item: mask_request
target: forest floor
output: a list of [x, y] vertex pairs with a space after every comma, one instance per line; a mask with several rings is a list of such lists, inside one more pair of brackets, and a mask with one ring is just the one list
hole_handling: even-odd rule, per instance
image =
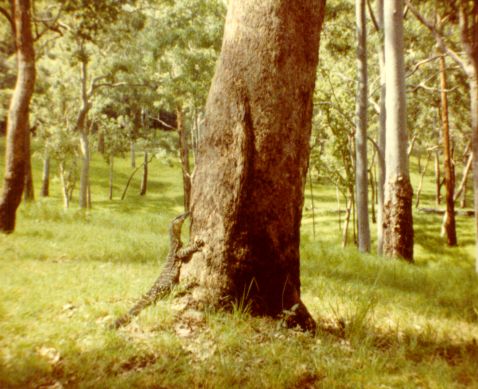
[[[458, 217], [459, 248], [448, 248], [439, 235], [441, 216], [415, 212], [415, 264], [386, 260], [373, 255], [359, 255], [354, 247], [342, 248], [335, 189], [324, 185], [315, 185], [315, 239], [313, 235], [310, 192], [307, 188], [301, 247], [301, 266], [303, 299], [319, 325], [315, 336], [298, 331], [283, 329], [272, 319], [251, 317], [242, 303], [235, 304], [231, 313], [207, 312], [178, 320], [177, 313], [181, 308], [172, 296], [147, 309], [127, 327], [114, 331], [107, 328], [119, 314], [124, 313], [158, 276], [168, 249], [167, 230], [171, 219], [182, 211], [181, 175], [178, 168], [159, 159], [152, 161], [147, 196], [138, 196], [140, 173], [136, 176], [125, 201], [118, 200], [131, 169], [127, 160], [118, 160], [114, 201], [107, 200], [108, 165], [96, 156], [92, 168], [92, 211], [79, 212], [75, 199], [70, 210], [63, 210], [57, 176], [52, 178], [50, 198], [40, 199], [19, 209], [16, 233], [0, 238], [0, 388], [278, 388], [478, 388], [478, 278], [474, 273], [474, 238], [473, 219]], [[424, 206], [435, 206], [430, 176], [422, 196]], [[40, 161], [35, 161], [35, 187], [40, 188]]]

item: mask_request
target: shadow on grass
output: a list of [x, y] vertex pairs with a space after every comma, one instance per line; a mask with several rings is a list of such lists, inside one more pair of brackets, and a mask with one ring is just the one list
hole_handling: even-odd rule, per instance
[[368, 291], [372, 293], [374, 289], [391, 290], [391, 295], [401, 292], [410, 295], [421, 296], [429, 307], [433, 306], [446, 309], [446, 314], [471, 323], [476, 323], [478, 319], [477, 303], [478, 299], [478, 277], [472, 269], [464, 269], [453, 265], [454, 270], [451, 274], [446, 264], [438, 265], [434, 268], [422, 267], [394, 260], [369, 256], [360, 255], [356, 250], [350, 249], [343, 250], [338, 248], [325, 246], [317, 248], [316, 244], [310, 252], [310, 244], [304, 248], [305, 260], [301, 263], [303, 278], [309, 289], [315, 290], [314, 275], [318, 275], [337, 282], [347, 288], [358, 291]]
[[137, 212], [148, 212], [155, 213], [162, 212], [174, 214], [175, 209], [183, 206], [183, 195], [173, 196], [162, 196], [154, 195], [154, 198], [148, 197], [148, 193], [144, 196], [137, 195], [128, 197], [124, 200], [101, 200], [94, 202], [93, 206], [104, 209], [116, 212], [120, 214], [129, 214]]
[[[361, 330], [360, 335], [355, 340], [358, 343], [366, 342], [376, 349], [386, 352], [394, 351], [398, 353], [403, 350], [406, 358], [416, 363], [435, 358], [440, 358], [450, 365], [455, 366], [463, 364], [469, 365], [471, 370], [474, 374], [474, 380], [478, 379], [478, 344], [476, 338], [469, 341], [454, 341], [451, 339], [438, 339], [431, 331], [424, 331], [424, 333], [417, 333], [410, 331], [406, 331], [386, 330], [369, 325], [365, 325]], [[335, 320], [330, 320], [319, 318], [317, 323], [318, 327], [317, 332], [319, 336], [329, 335], [335, 339], [355, 341], [348, 333], [348, 323], [341, 319]], [[469, 384], [466, 378], [464, 384]]]

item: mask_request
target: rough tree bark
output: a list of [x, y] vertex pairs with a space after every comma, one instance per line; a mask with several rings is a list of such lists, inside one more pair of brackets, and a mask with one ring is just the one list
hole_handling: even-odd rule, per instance
[[311, 130], [312, 100], [318, 56], [319, 39], [325, 8], [325, 0], [269, 0], [259, 2], [255, 0], [231, 0], [229, 5], [221, 54], [207, 102], [205, 123], [198, 147], [197, 163], [191, 194], [191, 237], [205, 241], [204, 251], [195, 255], [186, 268], [182, 278], [197, 284], [192, 290], [193, 300], [217, 307], [226, 306], [235, 300], [249, 303], [253, 313], [276, 316], [287, 310], [295, 312], [286, 324], [314, 330], [316, 324], [300, 299], [299, 247], [301, 218], [309, 153], [309, 139]]
[[357, 39], [358, 43], [357, 48], [357, 73], [358, 75], [356, 103], [356, 132], [355, 136], [356, 148], [356, 197], [357, 211], [358, 233], [358, 247], [360, 252], [370, 252], [370, 231], [368, 205], [368, 180], [367, 135], [368, 85], [367, 52], [366, 8], [366, 0], [356, 0], [356, 21]]
[[7, 122], [7, 134], [5, 156], [5, 170], [2, 193], [0, 197], [0, 232], [9, 233], [14, 232], [16, 211], [20, 203], [24, 187], [25, 171], [25, 149], [26, 133], [28, 129], [29, 106], [35, 83], [35, 59], [31, 27], [30, 0], [15, 0], [11, 1], [14, 24], [14, 32], [16, 47], [17, 69], [17, 79], [13, 95], [10, 104]]
[[444, 166], [446, 195], [446, 212], [444, 218], [444, 229], [447, 239], [448, 246], [457, 246], [457, 241], [454, 206], [454, 194], [455, 180], [454, 169], [451, 158], [450, 137], [447, 94], [446, 90], [447, 86], [446, 77], [446, 65], [444, 56], [440, 56], [440, 67], [441, 95], [441, 106], [443, 134]]
[[384, 13], [386, 92], [386, 151], [385, 155], [386, 167], [386, 177], [384, 201], [384, 254], [390, 257], [402, 258], [408, 261], [413, 261], [413, 233], [412, 200], [413, 192], [409, 176], [409, 165], [407, 152], [408, 140], [406, 121], [405, 79], [404, 64], [403, 25], [403, 13], [404, 7], [403, 0], [384, 1]]

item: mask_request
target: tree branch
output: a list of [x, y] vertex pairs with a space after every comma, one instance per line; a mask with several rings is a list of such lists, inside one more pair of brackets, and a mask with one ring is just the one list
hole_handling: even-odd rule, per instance
[[420, 61], [416, 63], [412, 69], [406, 76], [407, 78], [413, 75], [419, 68], [425, 64], [426, 64], [440, 58], [444, 56], [445, 55], [438, 55]]
[[15, 25], [13, 19], [11, 15], [6, 8], [2, 7], [0, 7], [0, 14], [2, 14], [8, 21], [11, 27], [13, 33], [15, 30]]
[[380, 169], [383, 171], [385, 171], [385, 161], [384, 157], [383, 152], [380, 148], [380, 147], [374, 139], [369, 136], [367, 136], [367, 140], [368, 140], [371, 142], [375, 149], [377, 154], [377, 157]]
[[376, 31], [376, 32], [380, 32], [380, 30], [381, 30], [379, 26], [376, 18], [371, 5], [370, 0], [367, 0], [367, 6], [369, 13], [371, 19], [373, 24]]
[[467, 64], [460, 56], [460, 55], [450, 48], [446, 43], [442, 34], [438, 31], [434, 25], [427, 20], [421, 15], [419, 11], [410, 4], [410, 0], [406, 0], [406, 4], [409, 9], [420, 23], [426, 27], [430, 31], [434, 37], [439, 47], [447, 54], [467, 73], [468, 73], [467, 67], [468, 68]]

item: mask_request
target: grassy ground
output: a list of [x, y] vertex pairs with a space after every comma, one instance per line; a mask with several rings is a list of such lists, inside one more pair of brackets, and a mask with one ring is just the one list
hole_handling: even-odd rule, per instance
[[[118, 160], [114, 201], [107, 201], [107, 167], [101, 159], [94, 159], [92, 174], [93, 210], [84, 214], [73, 205], [69, 211], [63, 211], [57, 179], [52, 180], [52, 197], [20, 208], [16, 233], [0, 238], [0, 388], [60, 387], [105, 388], [246, 388], [427, 388], [478, 387], [478, 278], [473, 272], [474, 233], [472, 219], [458, 218], [459, 248], [448, 249], [439, 235], [440, 217], [415, 213], [416, 265], [411, 265], [358, 254], [354, 248], [341, 249], [335, 191], [323, 186], [315, 187], [317, 238], [313, 238], [309, 191], [307, 196], [301, 248], [302, 259], [303, 299], [320, 325], [316, 336], [279, 328], [273, 320], [251, 317], [239, 307], [231, 314], [208, 312], [176, 320], [176, 312], [181, 308], [175, 299], [169, 298], [142, 313], [131, 325], [118, 331], [108, 331], [107, 325], [149, 287], [158, 274], [168, 248], [166, 234], [169, 221], [182, 210], [180, 170], [158, 159], [152, 162], [149, 191], [146, 197], [139, 197], [139, 174], [125, 201], [117, 200], [130, 170], [127, 160]], [[423, 196], [426, 205], [432, 206], [431, 177]], [[40, 177], [40, 163], [35, 161], [35, 178]]]

